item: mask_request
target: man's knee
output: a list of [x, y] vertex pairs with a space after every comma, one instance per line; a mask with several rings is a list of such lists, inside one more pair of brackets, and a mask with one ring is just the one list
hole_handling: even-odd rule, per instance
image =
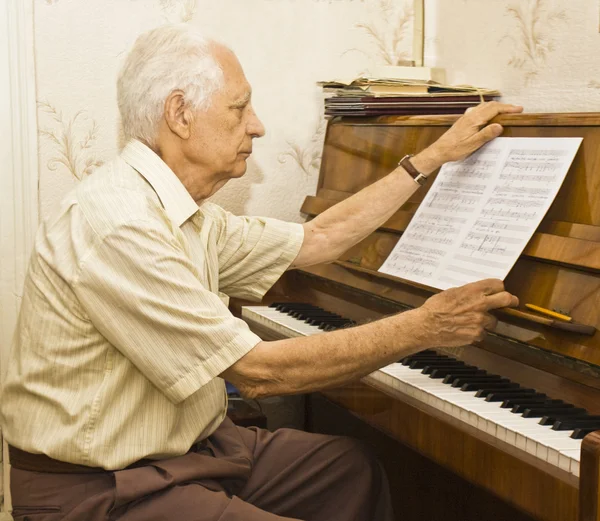
[[383, 468], [372, 449], [365, 444], [357, 440], [347, 437], [338, 437], [336, 440], [337, 449], [339, 452], [339, 458], [340, 468], [346, 476], [346, 479], [351, 479], [364, 484], [371, 483], [375, 486], [379, 486], [386, 480]]

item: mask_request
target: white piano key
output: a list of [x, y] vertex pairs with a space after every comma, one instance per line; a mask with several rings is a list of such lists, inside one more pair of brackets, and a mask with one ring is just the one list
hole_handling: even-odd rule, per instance
[[308, 324], [302, 320], [290, 316], [285, 313], [280, 312], [274, 308], [270, 308], [266, 306], [242, 306], [242, 317], [257, 322], [266, 327], [279, 333], [289, 337], [300, 336], [307, 336], [322, 333], [324, 332], [316, 326]]
[[[412, 369], [399, 363], [393, 363], [369, 375], [384, 386], [402, 393], [450, 415], [469, 425], [489, 434], [539, 459], [578, 476], [581, 441], [570, 438], [571, 431], [554, 431], [548, 426], [539, 425], [540, 418], [525, 418], [500, 407], [501, 402], [486, 402], [484, 398], [475, 397], [475, 391], [465, 392], [448, 384], [444, 384], [441, 379], [433, 379], [422, 373], [420, 369]], [[248, 306], [242, 308], [242, 316], [246, 316], [287, 336], [301, 336], [322, 333], [320, 329], [272, 308], [261, 306]]]
[[570, 431], [553, 431], [549, 426], [539, 425], [540, 418], [524, 418], [519, 414], [512, 413], [510, 409], [501, 409], [501, 402], [486, 402], [484, 398], [475, 398], [475, 392], [465, 392], [421, 373], [420, 369], [411, 369], [401, 364], [393, 364], [374, 373], [386, 372], [392, 378], [402, 380], [410, 394], [430, 405], [438, 404], [439, 409], [466, 423], [492, 435], [538, 458], [551, 463], [558, 467], [577, 471], [577, 464], [569, 461], [566, 457], [580, 449], [580, 442], [570, 438]]
[[574, 474], [575, 476], [579, 476], [580, 468], [580, 451], [574, 450], [567, 451], [561, 452], [562, 456], [569, 458], [570, 462], [570, 473]]

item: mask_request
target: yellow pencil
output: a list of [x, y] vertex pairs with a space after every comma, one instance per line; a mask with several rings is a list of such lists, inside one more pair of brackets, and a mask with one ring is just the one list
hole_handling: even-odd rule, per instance
[[526, 308], [530, 309], [563, 321], [570, 322], [572, 321], [572, 317], [562, 314], [533, 304], [525, 303]]

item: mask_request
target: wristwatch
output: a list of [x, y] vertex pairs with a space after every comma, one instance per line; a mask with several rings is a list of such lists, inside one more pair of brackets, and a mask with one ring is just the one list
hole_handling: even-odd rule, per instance
[[427, 180], [427, 176], [418, 171], [414, 166], [410, 160], [415, 155], [409, 154], [403, 157], [398, 164], [399, 166], [403, 167], [406, 172], [410, 175], [417, 184], [421, 186], [425, 184]]

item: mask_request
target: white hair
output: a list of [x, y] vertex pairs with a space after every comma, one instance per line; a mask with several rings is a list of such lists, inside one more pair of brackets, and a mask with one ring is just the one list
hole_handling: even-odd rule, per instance
[[203, 37], [188, 25], [184, 24], [160, 26], [139, 36], [127, 57], [118, 77], [117, 86], [117, 98], [124, 134], [127, 139], [137, 139], [154, 148], [159, 123], [163, 115], [165, 101], [169, 94], [175, 90], [183, 90], [185, 103], [195, 110], [208, 109], [213, 93], [223, 86], [223, 71], [211, 52], [211, 45], [217, 43]]

